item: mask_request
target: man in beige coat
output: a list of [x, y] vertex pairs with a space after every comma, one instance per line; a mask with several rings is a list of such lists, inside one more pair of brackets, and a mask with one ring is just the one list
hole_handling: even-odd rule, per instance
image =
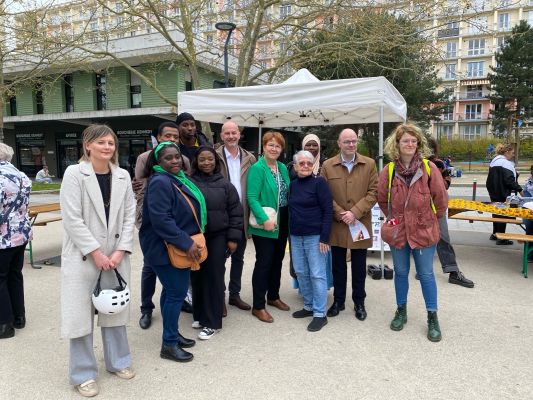
[[248, 223], [249, 214], [248, 203], [246, 197], [246, 183], [248, 172], [252, 164], [256, 163], [256, 158], [251, 153], [239, 146], [240, 134], [239, 126], [232, 121], [227, 121], [222, 127], [220, 136], [223, 143], [216, 151], [222, 161], [221, 173], [225, 178], [229, 179], [236, 188], [244, 211], [244, 229], [242, 238], [239, 242], [236, 250], [231, 256], [231, 266], [229, 288], [229, 304], [237, 307], [243, 310], [251, 310], [250, 305], [243, 301], [240, 297], [241, 283], [241, 279], [244, 261], [244, 253], [246, 248], [247, 240], [246, 231]]
[[[327, 313], [327, 317], [334, 317], [345, 308], [347, 276], [346, 250], [351, 249], [352, 295], [356, 318], [362, 321], [366, 319], [367, 314], [364, 303], [366, 295], [365, 289], [367, 249], [372, 246], [371, 210], [377, 200], [377, 188], [378, 176], [374, 160], [357, 153], [358, 136], [353, 129], [345, 129], [340, 133], [337, 143], [341, 152], [338, 155], [325, 161], [320, 174], [325, 177], [332, 193], [334, 214], [330, 238], [332, 257], [334, 289], [334, 301]], [[353, 238], [349, 227], [359, 222], [363, 224], [369, 234], [366, 239]]]

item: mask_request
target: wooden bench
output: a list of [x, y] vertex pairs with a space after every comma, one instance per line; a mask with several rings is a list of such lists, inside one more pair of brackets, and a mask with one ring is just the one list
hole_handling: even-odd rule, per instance
[[472, 223], [475, 221], [482, 222], [487, 222], [506, 223], [511, 224], [522, 225], [524, 221], [520, 218], [509, 218], [511, 219], [506, 218], [490, 217], [482, 216], [464, 215], [456, 214], [448, 217], [450, 219], [459, 220], [463, 220], [468, 221]]
[[44, 220], [40, 220], [33, 223], [33, 226], [45, 226], [49, 223], [62, 220], [62, 217], [60, 216], [56, 216], [58, 217], [49, 218]]
[[[39, 214], [60, 211], [60, 203], [49, 203], [47, 204], [43, 204], [33, 205], [28, 208], [28, 213], [30, 220], [32, 226], [45, 226], [49, 223], [62, 220], [62, 215], [56, 215], [49, 218], [37, 221]], [[33, 252], [32, 241], [29, 241], [28, 248], [25, 250], [29, 252], [30, 263], [32, 267], [36, 269], [40, 269], [41, 267], [34, 264], [33, 256]]]
[[514, 233], [496, 233], [496, 238], [504, 240], [515, 240], [520, 243], [523, 243], [524, 246], [523, 251], [523, 269], [522, 273], [526, 279], [528, 276], [528, 258], [529, 252], [533, 250], [533, 248], [530, 248], [530, 245], [533, 241], [533, 235], [520, 234]]

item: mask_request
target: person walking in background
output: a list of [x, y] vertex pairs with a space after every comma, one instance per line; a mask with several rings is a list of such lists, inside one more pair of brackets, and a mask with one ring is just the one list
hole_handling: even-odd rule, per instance
[[26, 323], [24, 293], [23, 270], [25, 247], [32, 238], [32, 229], [28, 214], [29, 198], [32, 184], [30, 179], [10, 163], [14, 152], [12, 147], [0, 142], [0, 230], [1, 234], [0, 253], [0, 339], [10, 338], [15, 335], [15, 329], [23, 329]]
[[237, 248], [231, 255], [231, 265], [229, 287], [229, 299], [228, 303], [242, 310], [250, 310], [251, 306], [240, 298], [241, 285], [241, 280], [244, 263], [244, 258], [247, 242], [247, 232], [249, 213], [248, 203], [246, 195], [246, 184], [248, 173], [251, 167], [256, 161], [255, 156], [251, 153], [239, 146], [239, 141], [241, 136], [239, 128], [233, 121], [227, 121], [222, 127], [220, 135], [223, 144], [216, 149], [216, 151], [221, 160], [220, 171], [223, 177], [229, 180], [236, 189], [243, 209], [243, 229], [242, 234], [237, 243]]
[[[153, 311], [155, 307], [152, 298], [155, 292], [157, 278], [156, 274], [150, 266], [144, 265], [141, 274], [141, 315], [139, 324], [142, 329], [148, 329], [151, 325]], [[140, 229], [142, 218], [142, 206], [148, 177], [154, 172], [146, 168], [147, 161], [152, 150], [148, 150], [137, 157], [135, 169], [135, 177], [133, 181], [133, 189], [135, 193], [136, 201], [136, 227]], [[179, 137], [178, 126], [173, 122], [167, 121], [160, 124], [155, 137], [158, 144], [162, 142], [166, 142], [179, 143]], [[187, 158], [182, 156], [183, 164], [183, 168], [186, 173], [190, 171], [190, 162]], [[192, 307], [184, 300], [183, 305], [184, 311], [192, 312]]]
[[[334, 214], [332, 224], [330, 239], [333, 269], [334, 295], [334, 301], [327, 313], [328, 318], [336, 316], [345, 308], [347, 277], [347, 263], [346, 258], [347, 248], [351, 253], [352, 297], [356, 318], [361, 321], [365, 320], [367, 316], [365, 305], [366, 294], [365, 289], [367, 249], [372, 246], [371, 210], [376, 202], [377, 190], [377, 174], [375, 161], [362, 155], [357, 152], [358, 137], [355, 131], [351, 129], [343, 129], [340, 134], [337, 141], [340, 151], [338, 155], [325, 161], [322, 167], [321, 174], [326, 180], [332, 194]], [[354, 241], [349, 228], [358, 222], [362, 223], [370, 234], [369, 238], [362, 240]]]
[[327, 304], [327, 260], [329, 252], [329, 239], [333, 213], [333, 205], [331, 193], [324, 178], [313, 173], [315, 157], [310, 151], [302, 150], [294, 155], [294, 166], [298, 177], [290, 183], [289, 206], [292, 260], [304, 302], [303, 309], [293, 313], [294, 318], [314, 317], [306, 329], [312, 332], [318, 331], [327, 324], [326, 310]]
[[[60, 192], [61, 211], [64, 231], [61, 264], [61, 294], [62, 336], [70, 340], [69, 378], [71, 383], [83, 397], [94, 397], [99, 391], [96, 381], [98, 370], [93, 347], [93, 322], [95, 310], [92, 303], [91, 296], [101, 271], [102, 288], [116, 287], [115, 273], [107, 270], [117, 269], [126, 282], [130, 282], [130, 255], [133, 249], [133, 234], [135, 218], [135, 203], [129, 173], [118, 167], [118, 140], [112, 129], [106, 125], [90, 125], [82, 133], [83, 155], [79, 163], [68, 167], [64, 174]], [[132, 363], [126, 328], [129, 318], [129, 303], [122, 312], [115, 314], [98, 313], [98, 324], [101, 328], [106, 370], [123, 379], [132, 379], [136, 373], [130, 368]]]
[[[447, 216], [446, 213], [443, 217], [439, 218], [439, 226], [440, 238], [436, 248], [443, 272], [449, 274], [448, 282], [469, 288], [474, 288], [474, 282], [466, 278], [460, 270], [458, 266], [454, 249], [451, 243], [447, 220]], [[434, 163], [441, 173], [446, 189], [449, 189], [451, 182], [451, 175], [450, 171], [446, 169], [444, 162], [438, 158], [438, 145], [436, 140], [432, 138], [428, 138], [428, 143], [431, 154], [428, 159]]]
[[176, 268], [171, 264], [166, 244], [170, 244], [187, 253], [191, 260], [200, 260], [201, 251], [191, 237], [204, 229], [207, 218], [205, 199], [199, 189], [182, 173], [183, 162], [179, 146], [172, 142], [160, 142], [150, 155], [146, 165], [147, 173], [151, 170], [153, 174], [149, 179], [143, 206], [142, 224], [139, 233], [140, 243], [144, 258], [144, 265], [149, 265], [155, 272], [163, 287], [160, 299], [160, 304], [163, 322], [162, 344], [160, 354], [161, 358], [179, 362], [187, 362], [193, 360], [193, 354], [183, 349], [195, 346], [195, 341], [184, 337], [180, 334], [178, 326], [181, 307], [187, 293], [190, 279], [190, 268]]
[[[491, 161], [487, 178], [486, 185], [491, 202], [505, 202], [507, 198], [513, 191], [522, 194], [522, 188], [517, 181], [518, 177], [513, 160], [515, 152], [512, 144], [503, 144], [499, 143], [496, 147], [495, 151], [496, 155]], [[493, 222], [493, 232], [490, 237], [490, 240], [495, 240], [497, 245], [512, 245], [513, 241], [506, 239], [497, 239], [496, 233], [505, 233], [506, 229], [506, 223]], [[499, 215], [493, 215], [493, 217], [503, 218]]]
[[192, 272], [191, 277], [193, 292], [193, 308], [194, 327], [204, 329], [198, 334], [199, 339], [206, 340], [210, 339], [222, 326], [224, 302], [224, 275], [226, 258], [237, 250], [238, 242], [242, 239], [243, 225], [243, 212], [237, 191], [230, 181], [221, 175], [221, 162], [214, 149], [204, 145], [198, 149], [197, 156], [193, 161], [191, 178], [203, 194], [206, 202], [207, 212], [207, 221], [205, 233], [208, 257], [201, 265], [200, 270]]
[[48, 166], [44, 165], [42, 169], [37, 173], [35, 178], [35, 182], [40, 183], [48, 183], [48, 184], [52, 183], [52, 177], [49, 173]]
[[[249, 225], [248, 232], [252, 237], [256, 252], [256, 260], [252, 278], [253, 294], [253, 303], [252, 314], [257, 317], [260, 321], [270, 323], [275, 321], [265, 307], [265, 294], [267, 298], [266, 303], [283, 311], [289, 311], [290, 307], [281, 300], [279, 294], [282, 264], [286, 248], [288, 233], [288, 201], [289, 177], [285, 165], [277, 160], [285, 147], [285, 141], [281, 133], [274, 131], [268, 131], [263, 136], [262, 140], [264, 155], [250, 168], [247, 179], [247, 197], [250, 211], [254, 216], [257, 223], [256, 227]], [[268, 207], [276, 211], [276, 220], [270, 219], [263, 207]]]
[[439, 219], [445, 216], [448, 203], [448, 197], [442, 176], [436, 166], [424, 157], [430, 154], [425, 137], [420, 129], [415, 124], [399, 124], [387, 139], [385, 145], [385, 152], [391, 161], [380, 173], [378, 188], [378, 203], [386, 218], [381, 231], [382, 239], [390, 245], [395, 271], [394, 278], [397, 309], [389, 328], [396, 331], [402, 330], [407, 320], [407, 300], [409, 285], [410, 258], [412, 253], [414, 259], [416, 271], [419, 277], [428, 316], [428, 340], [436, 342], [442, 338], [437, 316], [437, 287], [433, 269], [433, 258], [439, 238]]
[[193, 116], [189, 113], [183, 112], [177, 116], [176, 121], [179, 131], [179, 144], [182, 155], [188, 158], [192, 162], [199, 147], [202, 146], [210, 145], [209, 141], [205, 135], [197, 129], [196, 122]]

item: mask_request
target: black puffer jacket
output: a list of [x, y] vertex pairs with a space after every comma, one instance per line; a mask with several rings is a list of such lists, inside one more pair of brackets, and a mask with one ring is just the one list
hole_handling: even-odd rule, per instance
[[517, 175], [515, 169], [514, 164], [501, 155], [497, 155], [491, 162], [486, 182], [486, 185], [491, 201], [501, 202], [505, 202], [507, 197], [511, 194], [512, 191], [521, 192], [522, 188], [517, 181]]
[[241, 239], [243, 234], [243, 209], [237, 192], [234, 186], [225, 178], [219, 172], [209, 176], [197, 171], [191, 178], [204, 195], [206, 201], [207, 215], [206, 234], [209, 235], [222, 233], [222, 231], [226, 231], [226, 236], [228, 241], [237, 241]]

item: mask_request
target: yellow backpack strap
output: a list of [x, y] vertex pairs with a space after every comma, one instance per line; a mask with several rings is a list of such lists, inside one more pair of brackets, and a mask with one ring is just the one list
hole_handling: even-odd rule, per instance
[[[431, 170], [429, 164], [429, 160], [425, 158], [423, 158], [423, 162], [429, 178], [431, 174]], [[430, 193], [430, 197], [431, 207], [435, 215], [437, 213], [436, 208]], [[389, 190], [390, 192], [390, 187]]]
[[388, 165], [388, 183], [387, 204], [388, 214], [387, 218], [391, 216], [391, 203], [390, 205], [391, 194], [392, 180], [394, 173], [394, 163], [391, 161]]

